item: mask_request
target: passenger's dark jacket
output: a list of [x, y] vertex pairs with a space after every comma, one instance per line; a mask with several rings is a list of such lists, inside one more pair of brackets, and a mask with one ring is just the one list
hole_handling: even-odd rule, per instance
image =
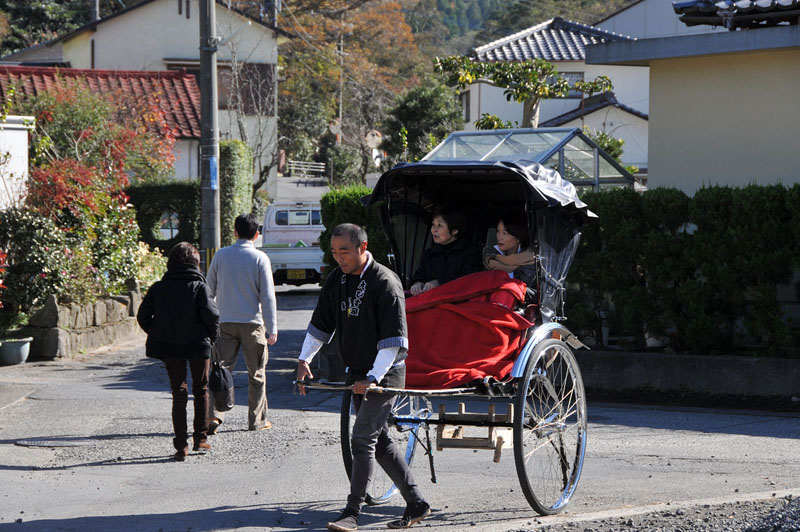
[[481, 249], [460, 239], [446, 245], [434, 244], [429, 248], [423, 251], [419, 266], [412, 278], [413, 282], [428, 282], [436, 279], [440, 285], [465, 275], [481, 271], [483, 270]]
[[219, 313], [203, 274], [191, 264], [178, 263], [173, 265], [164, 275], [161, 280], [152, 285], [143, 299], [137, 314], [138, 323], [148, 335], [146, 346], [146, 356], [156, 358], [174, 357], [191, 358], [210, 358], [211, 348], [217, 338], [219, 330]]

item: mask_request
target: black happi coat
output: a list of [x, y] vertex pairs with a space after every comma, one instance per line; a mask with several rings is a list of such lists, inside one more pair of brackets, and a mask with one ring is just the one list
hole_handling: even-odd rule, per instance
[[160, 280], [151, 286], [140, 305], [137, 315], [137, 320], [141, 327], [148, 335], [146, 343], [146, 356], [156, 358], [174, 357], [189, 358], [210, 358], [211, 348], [218, 335], [218, 325], [219, 313], [203, 274], [193, 265], [181, 263], [172, 265]]
[[440, 285], [466, 275], [483, 270], [481, 249], [459, 238], [452, 243], [444, 245], [434, 243], [431, 247], [423, 251], [419, 265], [412, 277], [413, 282], [421, 282], [438, 281]]
[[[321, 341], [328, 342], [333, 334], [344, 363], [351, 371], [363, 376], [372, 368], [379, 350], [388, 347], [402, 347], [395, 362], [405, 359], [408, 344], [404, 294], [400, 280], [392, 271], [372, 260], [361, 276], [344, 274], [338, 267], [331, 272], [323, 286], [307, 332]], [[403, 382], [397, 383], [391, 382], [386, 385], [403, 386]], [[395, 372], [390, 371], [385, 378], [390, 379]]]

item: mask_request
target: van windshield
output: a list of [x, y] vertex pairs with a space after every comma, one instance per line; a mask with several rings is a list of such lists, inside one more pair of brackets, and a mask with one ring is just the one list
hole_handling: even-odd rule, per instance
[[278, 210], [275, 215], [275, 224], [281, 226], [297, 226], [322, 225], [321, 214], [319, 210]]

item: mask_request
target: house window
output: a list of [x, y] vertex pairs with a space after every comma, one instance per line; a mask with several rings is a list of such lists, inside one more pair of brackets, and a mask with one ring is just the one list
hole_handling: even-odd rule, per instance
[[179, 226], [180, 224], [178, 214], [170, 211], [166, 211], [162, 215], [159, 221], [159, 235], [162, 240], [169, 240], [176, 237], [179, 231]]
[[470, 109], [470, 91], [468, 90], [459, 94], [459, 99], [462, 110], [463, 122], [471, 122]]
[[[272, 64], [252, 63], [244, 63], [237, 65], [239, 69], [238, 82], [238, 92], [235, 87], [235, 78], [230, 63], [218, 64], [217, 78], [218, 100], [218, 108], [233, 110], [240, 106], [246, 115], [275, 116], [274, 78], [276, 65]], [[167, 70], [178, 70], [182, 69], [195, 76], [197, 83], [200, 88], [200, 75], [199, 62], [186, 60], [170, 59], [165, 59]]]
[[229, 72], [229, 92], [228, 107], [241, 106], [245, 114], [252, 115], [275, 116], [275, 110], [275, 84], [275, 65], [263, 63], [243, 63], [238, 73], [238, 91], [234, 90], [233, 84], [234, 78], [233, 72]]
[[[567, 80], [569, 85], [571, 86], [578, 81], [582, 81], [584, 78], [584, 72], [565, 72], [561, 74]], [[576, 98], [580, 99], [582, 96], [582, 92], [575, 90], [570, 90], [566, 98], [573, 99], [571, 98]]]

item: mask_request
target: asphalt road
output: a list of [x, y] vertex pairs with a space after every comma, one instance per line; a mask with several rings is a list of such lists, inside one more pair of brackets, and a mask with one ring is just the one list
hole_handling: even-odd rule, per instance
[[[172, 461], [170, 406], [167, 376], [159, 362], [143, 358], [143, 337], [71, 360], [33, 363], [0, 368], [0, 530], [29, 531], [67, 530], [84, 531], [319, 531], [341, 508], [348, 492], [339, 447], [339, 395], [317, 392], [304, 398], [292, 393], [295, 360], [318, 292], [307, 288], [279, 290], [279, 342], [271, 349], [268, 370], [269, 401], [274, 429], [254, 433], [246, 430], [246, 375], [242, 360], [236, 372], [237, 404], [216, 436], [209, 438], [214, 450], [207, 454], [191, 454], [184, 464]], [[529, 508], [518, 484], [511, 451], [496, 465], [487, 451], [449, 450], [434, 453], [438, 482], [432, 485], [426, 459], [416, 459], [413, 469], [435, 512], [418, 527], [444, 531], [467, 530], [484, 531], [531, 530], [563, 523], [636, 516], [652, 511], [800, 495], [800, 418], [795, 414], [589, 403], [589, 444], [581, 482], [567, 510], [558, 516], [540, 517]], [[384, 531], [386, 522], [403, 511], [400, 499], [385, 506], [366, 508], [359, 529]], [[470, 401], [469, 408], [479, 411], [486, 401]]]

